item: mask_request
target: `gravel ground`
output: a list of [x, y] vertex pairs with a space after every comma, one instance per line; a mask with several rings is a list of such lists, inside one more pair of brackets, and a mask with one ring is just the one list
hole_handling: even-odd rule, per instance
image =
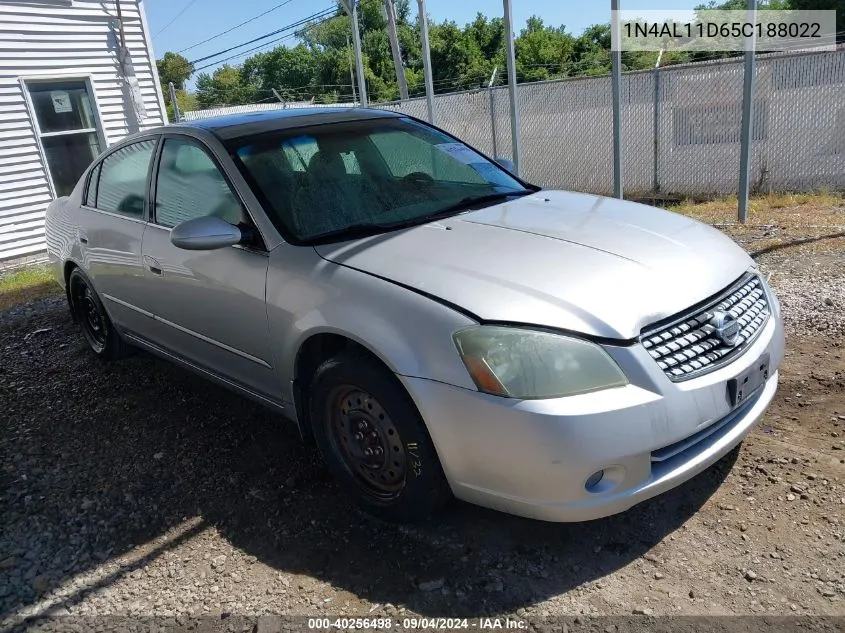
[[[280, 614], [325, 615], [528, 616], [778, 614], [845, 615], [845, 240], [817, 251], [813, 245], [770, 252], [759, 257], [781, 299], [790, 335], [779, 395], [766, 418], [739, 449], [688, 484], [615, 517], [583, 524], [547, 524], [516, 518], [455, 502], [438, 521], [416, 527], [385, 526], [355, 511], [330, 480], [315, 450], [301, 444], [294, 427], [265, 410], [145, 353], [111, 365], [92, 358], [59, 297], [0, 313], [0, 627], [40, 614], [167, 616], [182, 622], [201, 616]], [[754, 238], [742, 241], [752, 251]]]

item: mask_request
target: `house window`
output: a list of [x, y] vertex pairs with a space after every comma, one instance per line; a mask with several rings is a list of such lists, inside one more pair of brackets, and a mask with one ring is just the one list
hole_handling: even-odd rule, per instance
[[67, 195], [72, 191], [80, 176], [101, 151], [99, 133], [87, 82], [83, 80], [63, 80], [59, 81], [48, 81], [26, 82], [37, 123], [37, 131], [46, 159], [55, 194], [59, 196]]

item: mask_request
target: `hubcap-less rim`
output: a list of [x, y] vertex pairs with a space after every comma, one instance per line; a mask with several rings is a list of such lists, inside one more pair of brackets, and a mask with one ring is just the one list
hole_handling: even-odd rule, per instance
[[79, 314], [84, 333], [94, 349], [99, 352], [105, 347], [106, 341], [106, 322], [97, 302], [94, 293], [88, 285], [83, 283], [78, 283], [77, 290], [78, 314]]
[[405, 485], [406, 465], [406, 455], [399, 433], [388, 413], [372, 395], [357, 388], [348, 386], [338, 388], [330, 399], [331, 415], [331, 439], [335, 449], [358, 484], [371, 494], [384, 498], [395, 497]]

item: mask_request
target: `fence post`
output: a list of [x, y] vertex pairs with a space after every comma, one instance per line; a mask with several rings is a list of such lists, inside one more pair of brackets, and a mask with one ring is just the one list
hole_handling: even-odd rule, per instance
[[358, 20], [357, 0], [343, 0], [343, 5], [351, 20], [353, 40], [358, 86], [360, 98], [360, 104], [363, 108], [368, 106], [368, 102], [364, 72], [360, 35]]
[[659, 156], [659, 149], [660, 87], [660, 65], [662, 57], [665, 48], [661, 48], [654, 69], [654, 97], [653, 144], [653, 191], [655, 194], [659, 192], [659, 170], [658, 166]]
[[493, 87], [499, 67], [495, 66], [488, 85], [489, 102], [491, 121], [491, 127], [493, 148], [493, 152], [492, 156], [494, 159], [498, 157], [497, 136], [497, 131], [495, 111], [495, 100]]
[[613, 143], [614, 189], [614, 196], [621, 199], [623, 195], [622, 152], [621, 107], [621, 30], [619, 11], [619, 0], [611, 0], [612, 22], [611, 20], [612, 58]]
[[418, 20], [420, 24], [424, 77], [426, 92], [426, 99], [429, 122], [433, 125], [435, 124], [434, 101], [434, 90], [431, 64], [429, 36], [426, 5], [426, 0], [418, 0]]
[[[753, 112], [754, 87], [756, 70], [755, 59], [756, 41], [755, 32], [752, 30], [752, 36], [746, 39], [744, 69], [741, 139], [738, 217], [740, 223], [746, 223], [749, 197], [751, 147], [752, 137], [751, 132]], [[748, 19], [751, 24], [756, 23], [756, 0], [748, 0]]]
[[513, 28], [513, 21], [511, 0], [503, 0], [506, 47], [506, 53], [508, 77], [513, 159], [516, 175], [522, 176], [520, 133], [520, 118], [518, 109], [517, 84]]

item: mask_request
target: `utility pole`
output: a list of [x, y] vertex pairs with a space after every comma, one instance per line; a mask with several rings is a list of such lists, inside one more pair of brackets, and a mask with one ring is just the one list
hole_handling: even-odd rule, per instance
[[429, 40], [427, 16], [425, 0], [418, 0], [419, 20], [421, 32], [424, 72], [426, 95], [429, 123], [435, 124], [434, 105], [434, 94]]
[[511, 0], [503, 0], [505, 33], [505, 42], [509, 89], [512, 145], [513, 159], [516, 175], [521, 177], [521, 150], [517, 90], [517, 80], [515, 62], [515, 56]]
[[[756, 38], [753, 32], [751, 37], [746, 38], [746, 46], [744, 64], [744, 75], [741, 132], [740, 176], [738, 196], [738, 219], [740, 223], [746, 223], [750, 189], [750, 165], [752, 136], [751, 132], [753, 116], [753, 103], [755, 87], [756, 61], [755, 57], [756, 47]], [[748, 0], [748, 20], [753, 20], [756, 24], [756, 0]]]
[[367, 107], [368, 103], [365, 80], [362, 53], [360, 35], [358, 23], [358, 19], [357, 4], [356, 0], [343, 0], [344, 6], [348, 15], [350, 15], [353, 38], [359, 94], [361, 107]]
[[[350, 66], [350, 76], [352, 92], [353, 100], [353, 106], [357, 101], [357, 97], [355, 83], [355, 77], [353, 68], [354, 64], [351, 54], [351, 50], [350, 51], [350, 60], [349, 58]], [[347, 36], [347, 49], [351, 49], [348, 34]]]
[[181, 115], [177, 99], [176, 90], [173, 82], [169, 82], [169, 92], [173, 109], [175, 121], [180, 123], [181, 119]]
[[398, 39], [396, 24], [396, 16], [394, 0], [384, 0], [384, 5], [387, 13], [388, 29], [388, 34], [396, 73], [400, 96], [400, 100], [404, 101], [408, 99], [408, 89]]

